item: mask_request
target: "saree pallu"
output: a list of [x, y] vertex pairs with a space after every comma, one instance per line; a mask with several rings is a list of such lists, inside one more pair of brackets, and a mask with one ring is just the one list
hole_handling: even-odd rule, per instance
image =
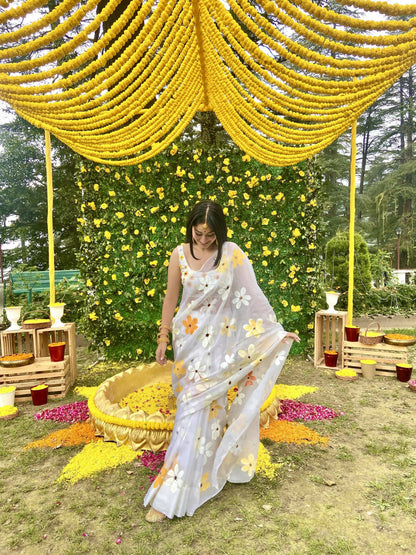
[[[144, 505], [150, 505], [170, 518], [193, 514], [197, 508], [220, 491], [227, 481], [238, 483], [248, 482], [255, 473], [259, 443], [259, 427], [260, 409], [270, 393], [288, 355], [293, 340], [282, 341], [286, 333], [278, 322], [272, 308], [257, 283], [251, 263], [241, 249], [230, 241], [223, 245], [222, 257], [217, 267], [213, 267], [215, 253], [198, 272], [188, 266], [182, 245], [178, 247], [183, 290], [179, 309], [172, 322], [172, 338], [175, 360], [172, 372], [172, 385], [177, 401], [177, 411], [171, 440], [162, 469], [145, 496]], [[226, 392], [233, 389], [233, 398], [230, 403]]]

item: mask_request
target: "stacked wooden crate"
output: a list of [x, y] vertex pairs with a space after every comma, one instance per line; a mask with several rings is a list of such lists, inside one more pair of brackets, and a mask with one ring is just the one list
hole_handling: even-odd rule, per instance
[[328, 368], [325, 366], [324, 353], [325, 350], [332, 350], [338, 352], [338, 358], [337, 367], [332, 368], [334, 371], [344, 367], [343, 366], [344, 329], [347, 321], [347, 312], [343, 311], [332, 313], [323, 310], [315, 313], [315, 328], [314, 363], [315, 367]]
[[[35, 361], [31, 364], [11, 368], [0, 366], [0, 384], [16, 386], [16, 401], [31, 400], [30, 388], [37, 385], [48, 384], [48, 396], [54, 398], [60, 398], [65, 396], [71, 386], [75, 383], [77, 376], [75, 323], [69, 323], [59, 328], [48, 328], [27, 330], [23, 329], [16, 331], [1, 331], [1, 343], [2, 355], [10, 355], [20, 353], [34, 353]], [[51, 362], [47, 344], [64, 340], [66, 344], [66, 354], [62, 362]]]
[[344, 346], [343, 361], [344, 367], [354, 369], [357, 373], [361, 373], [361, 366], [360, 361], [371, 359], [376, 361], [376, 375], [382, 375], [396, 377], [396, 365], [408, 362], [408, 347], [404, 346], [393, 346], [383, 342], [372, 345], [367, 345], [360, 342], [351, 342], [345, 341]]

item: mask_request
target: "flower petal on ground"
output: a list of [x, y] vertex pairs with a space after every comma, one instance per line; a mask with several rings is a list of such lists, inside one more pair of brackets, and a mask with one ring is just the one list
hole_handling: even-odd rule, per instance
[[74, 456], [62, 471], [57, 482], [67, 482], [74, 484], [80, 480], [86, 478], [110, 468], [114, 468], [126, 463], [135, 460], [140, 453], [125, 445], [119, 446], [112, 442], [105, 442], [101, 439], [96, 442], [86, 445], [81, 452]]

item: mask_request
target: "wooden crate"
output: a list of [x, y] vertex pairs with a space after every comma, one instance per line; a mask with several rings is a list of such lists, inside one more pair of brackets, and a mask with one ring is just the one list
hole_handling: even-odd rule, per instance
[[375, 360], [377, 364], [376, 369], [376, 375], [382, 375], [396, 377], [396, 364], [407, 363], [408, 359], [408, 348], [406, 347], [389, 345], [383, 342], [373, 345], [366, 345], [359, 342], [352, 342], [344, 341], [344, 353], [343, 355], [344, 367], [354, 369], [357, 373], [361, 373], [361, 367], [360, 360], [365, 359], [371, 359]]
[[75, 327], [75, 323], [68, 323], [63, 326], [58, 328], [45, 328], [37, 330], [36, 337], [36, 349], [39, 357], [49, 357], [49, 353], [48, 344], [56, 342], [65, 342], [66, 344], [65, 353], [69, 356], [71, 377], [72, 383], [76, 382], [77, 376], [76, 340]]
[[16, 386], [16, 390], [15, 397], [17, 401], [22, 401], [31, 400], [31, 395], [30, 388], [37, 385], [44, 384], [48, 384], [48, 397], [53, 398], [59, 398], [64, 397], [73, 383], [70, 370], [70, 357], [66, 355], [64, 361], [60, 362], [51, 362], [49, 357], [45, 358], [39, 358], [33, 363], [29, 365], [12, 368], [0, 368], [0, 385], [12, 385]]
[[314, 356], [314, 363], [315, 367], [329, 368], [325, 366], [324, 355], [324, 350], [334, 350], [338, 352], [338, 356], [337, 367], [334, 367], [333, 370], [343, 368], [344, 336], [345, 332], [344, 329], [347, 322], [347, 317], [348, 313], [345, 311], [340, 311], [334, 314], [330, 314], [323, 310], [315, 313], [315, 333]]
[[36, 358], [38, 355], [36, 341], [36, 330], [33, 329], [29, 330], [21, 330], [15, 331], [8, 331], [6, 330], [1, 332], [1, 345], [2, 355], [10, 355], [20, 353], [33, 353]]

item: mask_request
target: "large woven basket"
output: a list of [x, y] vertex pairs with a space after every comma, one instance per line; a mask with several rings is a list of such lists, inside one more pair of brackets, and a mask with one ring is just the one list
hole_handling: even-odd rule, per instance
[[[380, 330], [380, 324], [378, 323], [374, 323], [369, 326], [368, 326], [363, 334], [360, 333], [359, 338], [360, 342], [363, 344], [370, 345], [374, 345], [382, 342], [385, 334]], [[377, 325], [377, 329], [378, 335], [372, 336], [373, 335], [370, 336], [367, 334], [370, 327], [376, 325]]]

